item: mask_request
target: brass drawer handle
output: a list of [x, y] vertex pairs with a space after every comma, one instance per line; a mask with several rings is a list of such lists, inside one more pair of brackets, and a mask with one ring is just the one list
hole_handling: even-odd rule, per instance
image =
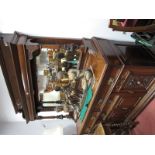
[[99, 100], [95, 106], [94, 108], [94, 112], [101, 112], [101, 106], [103, 102], [103, 99], [99, 99]]
[[139, 81], [136, 82], [138, 83], [136, 84], [141, 85], [141, 82]]
[[98, 102], [99, 106], [100, 105], [103, 103], [103, 99], [100, 99]]
[[114, 80], [114, 78], [109, 78], [108, 82], [108, 86], [109, 85], [113, 84]]

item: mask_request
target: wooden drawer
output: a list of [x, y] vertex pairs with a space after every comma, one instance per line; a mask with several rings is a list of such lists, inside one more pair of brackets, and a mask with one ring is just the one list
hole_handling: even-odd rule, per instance
[[133, 94], [123, 93], [113, 93], [110, 97], [107, 103], [109, 106], [107, 108], [107, 112], [105, 118], [104, 116], [104, 120], [112, 122], [119, 122], [124, 120], [134, 108], [139, 102], [143, 97], [144, 95], [144, 93], [137, 93]]
[[155, 81], [155, 75], [154, 73], [155, 69], [154, 71], [150, 69], [150, 70], [148, 69], [146, 73], [144, 68], [143, 73], [141, 69], [141, 73], [138, 69], [136, 70], [130, 70], [132, 69], [125, 71], [123, 73], [117, 82], [117, 83], [115, 87], [114, 92], [120, 92], [118, 91], [127, 92], [146, 92], [149, 88]]

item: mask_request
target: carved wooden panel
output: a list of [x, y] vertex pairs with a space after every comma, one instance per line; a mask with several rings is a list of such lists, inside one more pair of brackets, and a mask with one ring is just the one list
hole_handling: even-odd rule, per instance
[[147, 89], [148, 86], [154, 78], [154, 76], [152, 75], [132, 75], [130, 74], [128, 78], [126, 83], [124, 84], [123, 89]]
[[137, 91], [147, 91], [147, 90], [151, 83], [153, 83], [155, 79], [153, 74], [139, 74], [135, 72], [132, 72], [128, 71], [124, 73], [118, 81], [116, 87], [115, 86], [115, 91], [129, 91], [127, 92], [132, 93], [131, 90], [134, 92]]

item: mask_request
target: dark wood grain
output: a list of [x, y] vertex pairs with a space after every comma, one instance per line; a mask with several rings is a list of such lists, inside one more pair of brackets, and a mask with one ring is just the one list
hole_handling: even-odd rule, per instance
[[[48, 37], [31, 36], [17, 32], [13, 34], [1, 34], [0, 47], [0, 56], [1, 66], [13, 105], [16, 113], [22, 112], [24, 117], [28, 123], [28, 121], [33, 121], [39, 119], [47, 119], [64, 118], [61, 116], [48, 116], [46, 117], [38, 116], [38, 112], [45, 111], [51, 111], [55, 110], [55, 107], [42, 107], [38, 99], [37, 76], [36, 56], [40, 54], [40, 48], [58, 48], [65, 44], [73, 43], [80, 46], [80, 63], [78, 67], [80, 69], [85, 69], [92, 68], [95, 76], [95, 83], [93, 89], [93, 96], [89, 104], [85, 117], [83, 121], [77, 120], [77, 128], [78, 134], [90, 134], [93, 132], [95, 125], [101, 121], [106, 124], [109, 123], [114, 124], [116, 123], [121, 124], [127, 122], [132, 122], [140, 114], [153, 98], [155, 94], [155, 60], [151, 51], [143, 47], [130, 42], [125, 42], [103, 39], [94, 37], [91, 39], [84, 38], [80, 39], [60, 38]], [[71, 114], [63, 117], [71, 118]], [[115, 131], [111, 131], [112, 135]], [[123, 132], [122, 129], [119, 133]]]

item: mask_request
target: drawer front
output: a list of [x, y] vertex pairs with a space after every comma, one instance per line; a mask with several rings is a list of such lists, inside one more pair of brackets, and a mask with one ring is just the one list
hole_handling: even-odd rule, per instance
[[150, 74], [148, 71], [148, 73], [142, 72], [144, 73], [139, 73], [135, 71], [125, 71], [120, 78], [117, 83], [114, 90], [116, 92], [122, 91], [131, 92], [131, 91], [136, 92], [146, 92], [149, 88], [149, 86], [155, 82], [155, 75], [151, 74], [155, 72], [151, 72], [150, 70]]
[[114, 94], [112, 95], [110, 101], [109, 99], [109, 104], [111, 104], [108, 110], [107, 116], [105, 120], [109, 122], [120, 122], [122, 121], [129, 115], [136, 105], [137, 105], [144, 95], [143, 93], [136, 94], [132, 95], [125, 93], [121, 93], [123, 94]]

